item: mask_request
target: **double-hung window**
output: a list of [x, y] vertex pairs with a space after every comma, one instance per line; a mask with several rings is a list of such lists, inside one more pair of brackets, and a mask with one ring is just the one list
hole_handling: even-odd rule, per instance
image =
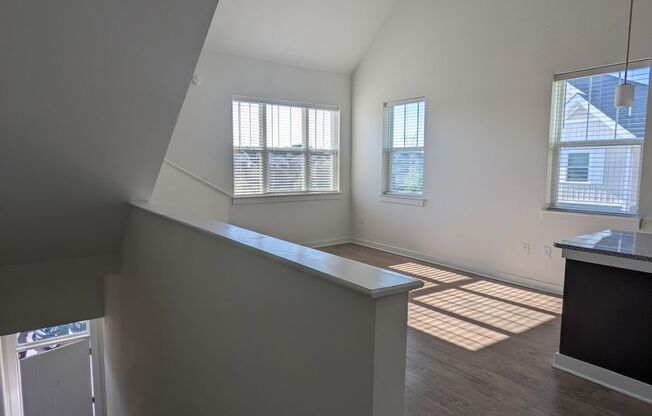
[[339, 163], [339, 111], [337, 107], [306, 105], [276, 101], [235, 97], [232, 102], [233, 134], [233, 160], [234, 192], [235, 196], [249, 196], [318, 193], [334, 193], [339, 191], [338, 167]]
[[557, 75], [553, 84], [547, 204], [549, 208], [576, 211], [634, 215], [638, 214], [642, 160], [642, 150], [645, 137], [650, 70], [649, 61], [639, 61], [630, 66], [628, 82], [635, 86], [634, 106], [617, 108], [614, 104], [615, 89], [622, 81], [624, 73], [621, 65]]
[[421, 196], [423, 192], [423, 186], [425, 107], [425, 98], [416, 99], [385, 103], [384, 108], [384, 120], [383, 171], [383, 193], [388, 195]]

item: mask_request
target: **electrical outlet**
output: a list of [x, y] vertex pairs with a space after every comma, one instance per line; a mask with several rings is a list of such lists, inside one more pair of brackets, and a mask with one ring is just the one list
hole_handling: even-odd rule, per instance
[[522, 251], [524, 255], [529, 255], [530, 253], [530, 247], [529, 243], [525, 242], [523, 242], [522, 247]]
[[552, 255], [552, 248], [549, 246], [544, 246], [544, 250], [543, 253], [544, 257], [550, 259]]
[[359, 217], [358, 223], [360, 224], [358, 225], [364, 225], [365, 223], [364, 219], [363, 217]]

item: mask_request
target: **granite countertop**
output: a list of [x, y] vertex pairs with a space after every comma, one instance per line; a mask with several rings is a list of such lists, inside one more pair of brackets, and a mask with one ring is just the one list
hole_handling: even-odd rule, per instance
[[554, 246], [559, 248], [618, 257], [650, 262], [652, 262], [652, 234], [647, 233], [612, 230], [606, 230], [598, 232], [582, 235], [560, 241], [554, 243]]

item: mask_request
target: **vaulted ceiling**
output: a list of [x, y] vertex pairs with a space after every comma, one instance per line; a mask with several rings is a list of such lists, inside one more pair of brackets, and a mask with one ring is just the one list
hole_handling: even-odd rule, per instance
[[355, 69], [373, 40], [377, 32], [398, 0], [220, 0], [205, 46], [207, 50], [232, 54], [311, 68], [348, 73]]
[[217, 0], [143, 0], [136, 2], [108, 2], [100, 0], [45, 2], [9, 0], [0, 7], [0, 171], [0, 266], [119, 252], [130, 200], [148, 200], [157, 176], [202, 46], [216, 51], [332, 71], [350, 72], [356, 67], [397, 0], [221, 0], [213, 18]]

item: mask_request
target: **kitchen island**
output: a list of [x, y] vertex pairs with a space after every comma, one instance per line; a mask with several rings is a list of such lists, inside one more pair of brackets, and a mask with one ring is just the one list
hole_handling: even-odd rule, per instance
[[564, 287], [564, 299], [559, 352], [555, 357], [553, 366], [652, 403], [652, 234], [610, 230], [606, 230], [557, 242], [555, 246], [562, 249], [562, 256], [566, 259]]

